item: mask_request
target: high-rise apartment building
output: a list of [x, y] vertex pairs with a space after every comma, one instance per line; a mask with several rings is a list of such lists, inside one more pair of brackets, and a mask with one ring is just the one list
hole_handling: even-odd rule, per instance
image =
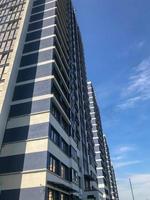
[[81, 199], [86, 200], [101, 200], [101, 194], [98, 189], [94, 148], [88, 97], [86, 72], [85, 67], [82, 43], [79, 28], [77, 24], [75, 14], [70, 0], [0, 0], [0, 144], [1, 148], [0, 155], [0, 200], [77, 200]]
[[[92, 128], [93, 138], [95, 149], [96, 158], [97, 166], [97, 171], [98, 187], [103, 194], [103, 199], [106, 200], [111, 200], [113, 199], [118, 200], [118, 195], [117, 194], [114, 194], [113, 185], [111, 185], [115, 182], [116, 183], [115, 177], [113, 175], [114, 181], [112, 178], [112, 172], [111, 167], [112, 167], [109, 153], [109, 149], [107, 144], [106, 137], [104, 136], [101, 122], [101, 118], [99, 108], [96, 99], [94, 90], [91, 82], [88, 82], [87, 85], [88, 90], [89, 102], [90, 111]], [[117, 195], [117, 198], [114, 198], [114, 195]], [[115, 193], [118, 191], [116, 189]]]
[[119, 198], [117, 186], [115, 174], [115, 172], [112, 164], [111, 161], [109, 150], [108, 144], [107, 141], [105, 134], [103, 137], [104, 139], [104, 143], [106, 155], [107, 161], [107, 165], [109, 176], [109, 180], [111, 195], [111, 200], [119, 200]]
[[115, 173], [113, 166], [111, 166], [111, 175], [112, 189], [112, 199], [117, 200], [119, 200], [118, 188], [117, 185]]

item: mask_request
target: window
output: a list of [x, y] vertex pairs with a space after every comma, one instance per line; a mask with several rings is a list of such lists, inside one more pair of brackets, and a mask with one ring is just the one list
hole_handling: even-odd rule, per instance
[[29, 98], [33, 96], [34, 84], [35, 83], [31, 83], [23, 85], [19, 86], [16, 86], [15, 89], [13, 99], [13, 101], [18, 100]]
[[56, 200], [60, 199], [60, 193], [57, 191], [56, 191], [49, 189], [48, 196], [48, 200]]
[[76, 184], [80, 183], [79, 182], [78, 174], [73, 168], [72, 171], [72, 182]]
[[49, 39], [44, 39], [40, 41], [39, 39], [39, 41], [35, 41], [28, 44], [25, 44], [24, 48], [23, 53], [27, 53], [41, 49], [52, 46], [53, 44], [53, 38], [47, 38]]
[[37, 78], [36, 74], [37, 68], [35, 67], [31, 67], [33, 68], [29, 68], [22, 70], [19, 71], [17, 79], [17, 82], [20, 82], [34, 79], [36, 75]]
[[100, 147], [98, 146], [96, 146], [94, 147], [95, 151], [100, 151]]
[[69, 155], [68, 144], [63, 140], [65, 139], [61, 139], [61, 148], [65, 154], [66, 153], [68, 155]]
[[70, 171], [69, 168], [62, 163], [56, 158], [54, 156], [50, 155], [49, 162], [49, 170], [54, 173], [58, 175], [64, 179], [69, 181], [70, 179], [70, 174], [69, 176]]
[[65, 165], [61, 164], [61, 177], [65, 179], [66, 177], [66, 169]]
[[10, 109], [9, 117], [13, 117], [27, 114], [31, 113], [32, 102], [29, 102], [20, 104], [14, 105], [12, 105]]
[[69, 136], [70, 132], [69, 134], [70, 130], [70, 126], [69, 125], [63, 117], [58, 109], [54, 104], [55, 103], [52, 103], [51, 108], [51, 110], [52, 114], [55, 118], [60, 124], [62, 128], [63, 128], [67, 135], [68, 134]]
[[35, 41], [37, 42], [28, 43], [30, 44], [25, 44], [24, 47], [23, 53], [26, 53], [34, 51], [39, 49], [40, 45], [40, 41]]
[[59, 175], [60, 173], [60, 166], [59, 168], [60, 164], [59, 160], [58, 160], [52, 156], [50, 156], [50, 160], [49, 169], [50, 171]]
[[52, 127], [51, 128], [51, 132], [50, 137], [53, 142], [59, 146], [60, 137], [58, 132]]
[[12, 6], [10, 9], [10, 12], [14, 12], [17, 8], [17, 5], [14, 5], [16, 6]]
[[54, 200], [54, 191], [50, 190], [49, 189], [48, 200]]
[[60, 200], [69, 200], [69, 197], [66, 195], [62, 193], [61, 192], [61, 196]]
[[8, 129], [5, 130], [4, 143], [15, 142], [23, 140], [31, 139], [40, 137], [44, 136], [43, 137], [47, 136], [48, 123], [46, 122], [47, 123], [38, 124], [27, 126], [18, 127], [14, 128]]
[[65, 119], [64, 121], [63, 117], [61, 123], [62, 127], [69, 136], [69, 126], [67, 122], [66, 121]]
[[69, 168], [67, 167], [63, 164], [61, 164], [61, 178], [68, 180], [69, 180]]
[[40, 21], [33, 23], [29, 25], [28, 31], [31, 31], [43, 28], [44, 27], [49, 26], [55, 23], [55, 18], [54, 17], [47, 20], [41, 21]]
[[52, 113], [53, 115], [56, 119], [57, 120], [60, 122], [60, 117], [61, 117], [59, 112], [55, 105], [53, 103], [52, 106]]
[[48, 200], [69, 200], [69, 196], [60, 192], [50, 189], [49, 188], [48, 195]]
[[41, 6], [36, 7], [32, 9], [32, 14], [42, 11], [44, 11], [45, 5], [41, 5]]
[[44, 18], [55, 15], [55, 10], [54, 9], [52, 10], [43, 12], [45, 13], [41, 12], [43, 13], [38, 13], [31, 16], [30, 21], [31, 22], [39, 20], [42, 20]]
[[85, 189], [88, 190], [90, 189], [90, 181], [86, 179], [85, 180]]
[[43, 30], [38, 30], [34, 32], [30, 33], [27, 34], [26, 41], [31, 41], [36, 39], [40, 39], [42, 37], [48, 36], [54, 34], [54, 27], [50, 27], [48, 28], [47, 28]]
[[45, 3], [45, 0], [36, 0], [35, 2], [34, 0], [33, 6], [35, 6]]
[[71, 156], [75, 161], [79, 160], [77, 158], [77, 152], [71, 145]]
[[101, 157], [100, 153], [96, 153], [96, 159], [101, 159]]
[[51, 73], [51, 65], [49, 64], [45, 64], [37, 67], [36, 64], [34, 67], [26, 68], [28, 69], [19, 70], [18, 76], [17, 78], [17, 82], [20, 82], [34, 79], [36, 75], [36, 78], [42, 77], [46, 76]]
[[51, 60], [52, 58], [52, 50], [48, 50], [46, 51], [37, 53], [33, 53], [29, 55], [23, 56], [22, 55], [21, 63], [21, 67], [34, 64], [37, 64], [37, 62], [41, 62]]
[[[46, 2], [48, 3], [44, 5], [40, 5], [41, 4], [43, 3], [41, 1], [39, 5], [39, 6], [32, 9], [32, 14], [35, 13], [43, 11], [50, 8], [54, 7], [56, 3], [54, 2], [48, 2], [50, 3]], [[33, 5], [36, 5], [36, 1], [35, 4]], [[44, 3], [45, 3], [45, 2], [44, 1]]]
[[27, 114], [40, 112], [49, 110], [50, 99], [43, 99], [45, 100], [40, 100], [31, 102], [31, 101], [26, 103], [16, 104], [17, 105], [12, 105], [10, 111], [10, 117], [25, 115]]
[[59, 145], [59, 149], [60, 147], [62, 151], [69, 156], [69, 147], [67, 143], [65, 141], [59, 134], [55, 129], [55, 127], [54, 129], [51, 125], [50, 134], [50, 138], [58, 147]]
[[[54, 84], [52, 88], [52, 92], [55, 96], [57, 100], [63, 109], [63, 110], [66, 114], [68, 117], [69, 119], [70, 115], [70, 110], [66, 104], [66, 102], [65, 102], [63, 97], [59, 90], [58, 89], [55, 84]], [[55, 72], [55, 75], [54, 75], [57, 80], [57, 82], [58, 82], [60, 87], [64, 86], [61, 84], [61, 82], [60, 78]], [[61, 87], [62, 91], [63, 91], [63, 90]]]

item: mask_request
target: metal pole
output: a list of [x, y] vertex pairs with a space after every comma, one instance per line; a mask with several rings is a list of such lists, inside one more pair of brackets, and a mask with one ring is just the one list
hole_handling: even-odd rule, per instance
[[129, 178], [130, 187], [131, 189], [132, 199], [135, 200], [133, 189], [131, 179]]

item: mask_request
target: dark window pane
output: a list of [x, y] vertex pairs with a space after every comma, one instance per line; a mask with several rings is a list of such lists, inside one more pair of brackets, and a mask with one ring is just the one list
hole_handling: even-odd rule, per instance
[[21, 67], [29, 65], [36, 64], [39, 62], [47, 61], [52, 59], [52, 50], [50, 50], [46, 51], [37, 53], [35, 53], [28, 55], [22, 57], [21, 62]]

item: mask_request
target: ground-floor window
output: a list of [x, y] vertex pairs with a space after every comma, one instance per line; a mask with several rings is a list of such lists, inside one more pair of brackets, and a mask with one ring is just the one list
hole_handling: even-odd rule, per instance
[[61, 192], [50, 189], [49, 188], [48, 196], [48, 200], [69, 200], [69, 195], [67, 195]]
[[59, 192], [53, 190], [49, 190], [48, 200], [54, 200], [58, 199], [59, 200]]
[[88, 195], [87, 198], [89, 200], [96, 200], [96, 198], [92, 195]]

